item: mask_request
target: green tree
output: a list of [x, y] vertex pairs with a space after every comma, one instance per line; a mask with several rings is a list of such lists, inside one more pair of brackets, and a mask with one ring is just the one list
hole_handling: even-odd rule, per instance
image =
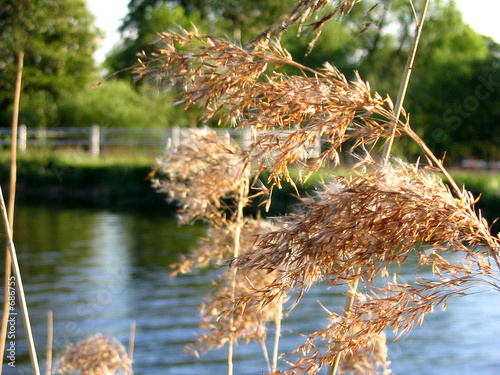
[[[178, 0], [174, 1], [158, 0], [131, 0], [128, 6], [129, 10], [120, 29], [123, 39], [122, 44], [111, 53], [107, 60], [107, 67], [113, 72], [119, 72], [130, 67], [137, 62], [137, 52], [144, 51], [148, 54], [155, 49], [151, 44], [156, 38], [156, 33], [175, 28], [179, 26], [189, 29], [193, 23], [200, 31], [216, 35], [227, 35], [245, 44], [251, 40], [269, 25], [278, 21], [283, 14], [291, 9], [296, 3], [292, 0], [231, 0]], [[128, 73], [124, 72], [119, 77], [126, 77]]]
[[[208, 31], [208, 20], [203, 20], [200, 12], [194, 8], [188, 12], [183, 6], [177, 5], [173, 6], [159, 1], [144, 1], [137, 4], [138, 9], [131, 10], [121, 28], [124, 38], [122, 44], [110, 54], [106, 61], [106, 65], [110, 71], [115, 73], [120, 79], [128, 82], [122, 84], [122, 90], [128, 85], [127, 96], [135, 96], [130, 102], [121, 101], [120, 109], [135, 103], [135, 109], [128, 108], [135, 113], [121, 124], [128, 126], [166, 126], [174, 125], [183, 126], [196, 126], [201, 115], [199, 110], [192, 108], [186, 111], [179, 107], [174, 106], [171, 102], [173, 97], [170, 93], [163, 92], [157, 93], [156, 82], [149, 82], [149, 87], [141, 87], [146, 85], [139, 85], [139, 92], [132, 93], [130, 68], [137, 62], [137, 53], [143, 51], [149, 55], [155, 49], [154, 42], [157, 38], [157, 33], [168, 29], [181, 27], [190, 28], [192, 24], [196, 24], [200, 31]], [[98, 123], [112, 123], [116, 126], [121, 126], [115, 115], [114, 120], [110, 118], [116, 114], [112, 110], [110, 114], [103, 109], [103, 118]], [[114, 101], [112, 92], [102, 94]], [[150, 121], [147, 119], [155, 115], [159, 118]], [[106, 88], [106, 81], [100, 89]], [[103, 107], [97, 101], [97, 108]], [[135, 3], [131, 1], [129, 8]], [[98, 111], [94, 111], [94, 116]], [[153, 113], [157, 111], [157, 116]]]
[[167, 127], [172, 125], [185, 126], [194, 124], [187, 123], [190, 118], [181, 113], [184, 108], [165, 105], [166, 102], [171, 101], [172, 95], [168, 93], [158, 93], [155, 87], [147, 85], [142, 86], [136, 91], [128, 81], [122, 80], [110, 80], [105, 82], [98, 89], [86, 88], [63, 98], [59, 102], [59, 111], [62, 126], [88, 126], [95, 124], [105, 127]]
[[43, 91], [54, 99], [68, 92], [76, 90], [86, 84], [95, 71], [93, 56], [95, 50], [99, 32], [93, 25], [93, 17], [86, 7], [85, 0], [4, 0], [0, 12], [0, 108], [4, 113], [12, 103], [16, 70], [16, 54], [20, 51], [24, 51], [23, 92], [32, 95], [38, 92]]
[[128, 6], [129, 11], [119, 31], [127, 35], [133, 35], [147, 20], [150, 13], [157, 9], [167, 5], [171, 8], [181, 6], [188, 17], [196, 13], [203, 19], [209, 20], [212, 25], [218, 24], [216, 28], [210, 31], [223, 31], [232, 36], [236, 33], [236, 39], [246, 42], [272, 24], [278, 21], [284, 14], [292, 9], [297, 3], [292, 0], [214, 0], [176, 0], [172, 1], [162, 0], [130, 0]]
[[[157, 8], [167, 3], [167, 0], [130, 0], [128, 6], [128, 12], [122, 24], [119, 29], [120, 32], [126, 34], [133, 34], [140, 29], [143, 22], [147, 19], [149, 14]], [[206, 15], [206, 8], [207, 0], [181, 0], [173, 2], [174, 6], [176, 4], [180, 5], [188, 16], [195, 11], [200, 12], [205, 19]]]
[[496, 84], [498, 80], [495, 66], [499, 63], [494, 51], [500, 48], [492, 41], [480, 35], [464, 22], [461, 14], [454, 1], [439, 1], [435, 3], [426, 25], [415, 66], [412, 82], [408, 93], [406, 106], [411, 112], [413, 126], [439, 156], [447, 152], [449, 161], [457, 161], [466, 154], [478, 158], [492, 158], [495, 148], [495, 135], [500, 130], [494, 108], [498, 105], [498, 96]]
[[157, 33], [169, 29], [176, 27], [182, 27], [189, 28], [193, 22], [202, 30], [206, 27], [207, 23], [202, 22], [200, 13], [195, 10], [188, 14], [183, 6], [172, 6], [164, 2], [157, 7], [144, 9], [140, 14], [141, 19], [136, 19], [125, 24], [130, 25], [126, 29], [122, 28], [123, 41], [109, 56], [106, 61], [106, 65], [111, 72], [116, 72], [119, 77], [131, 79], [130, 73], [127, 69], [134, 65], [137, 61], [137, 53], [143, 51], [149, 54], [154, 50], [153, 42], [157, 39]]
[[35, 125], [42, 128], [58, 126], [60, 122], [59, 115], [59, 108], [53, 96], [49, 93], [45, 91], [35, 91], [25, 95], [24, 94], [19, 116], [19, 120], [21, 124], [26, 124]]

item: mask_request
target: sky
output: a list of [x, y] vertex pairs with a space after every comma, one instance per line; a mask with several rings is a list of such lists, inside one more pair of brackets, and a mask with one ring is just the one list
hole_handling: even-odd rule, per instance
[[[129, 0], [86, 0], [90, 10], [96, 17], [96, 25], [105, 32], [105, 38], [101, 41], [99, 49], [96, 54], [96, 60], [101, 63], [107, 54], [119, 40], [120, 36], [117, 30], [126, 14]], [[480, 34], [492, 37], [495, 41], [500, 43], [500, 29], [499, 25], [500, 7], [500, 1], [496, 0], [455, 0], [463, 15], [465, 22], [469, 23]]]

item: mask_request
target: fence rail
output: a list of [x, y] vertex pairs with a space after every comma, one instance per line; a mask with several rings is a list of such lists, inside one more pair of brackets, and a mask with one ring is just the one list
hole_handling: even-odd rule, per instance
[[[162, 152], [170, 141], [177, 145], [182, 138], [185, 129], [174, 126], [168, 129], [148, 128], [106, 128], [95, 125], [87, 127], [43, 128], [44, 129], [30, 128], [20, 124], [18, 135], [18, 148], [21, 153], [28, 149], [49, 150], [60, 148], [73, 148], [85, 150], [95, 157], [107, 152], [134, 151], [139, 150], [157, 154]], [[244, 130], [236, 129], [216, 129], [217, 132], [226, 133], [243, 145], [247, 136]], [[0, 146], [11, 146], [12, 128], [0, 128]]]
[[[161, 154], [169, 143], [175, 145], [180, 143], [188, 129], [174, 126], [166, 129], [150, 128], [105, 128], [95, 125], [87, 127], [45, 128], [41, 129], [29, 128], [24, 125], [20, 125], [18, 133], [18, 148], [21, 153], [28, 149], [49, 150], [60, 148], [72, 148], [84, 150], [96, 157], [104, 153], [131, 152], [152, 153], [156, 155]], [[245, 149], [251, 137], [251, 132], [250, 128], [240, 129], [212, 129], [218, 133], [228, 135]], [[0, 146], [11, 146], [12, 128], [0, 128]], [[319, 138], [307, 153], [308, 157], [318, 156], [321, 145]], [[283, 136], [288, 132], [283, 131]]]
[[[175, 145], [180, 143], [188, 129], [175, 126], [166, 129], [152, 128], [107, 128], [94, 125], [88, 127], [40, 128], [30, 128], [20, 124], [18, 134], [18, 148], [21, 153], [28, 149], [35, 150], [74, 149], [83, 150], [96, 157], [103, 154], [120, 153], [126, 152], [131, 153], [151, 154], [157, 156], [162, 154], [169, 143]], [[459, 166], [461, 169], [478, 170], [500, 170], [500, 161], [487, 161], [471, 159], [462, 159]], [[251, 137], [250, 129], [231, 128], [233, 129], [212, 129], [218, 133], [228, 135], [239, 143], [241, 147], [246, 148]], [[12, 136], [12, 128], [0, 127], [0, 147], [10, 147]], [[305, 157], [316, 157], [321, 153], [322, 141], [319, 137], [309, 146]], [[282, 131], [283, 136], [288, 131]]]

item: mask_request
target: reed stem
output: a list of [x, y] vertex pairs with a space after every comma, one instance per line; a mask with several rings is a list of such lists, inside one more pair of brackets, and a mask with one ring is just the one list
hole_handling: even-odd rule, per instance
[[[420, 20], [417, 20], [416, 31], [411, 50], [404, 70], [402, 79], [399, 90], [397, 99], [394, 110], [395, 112], [395, 122], [399, 121], [400, 116], [402, 111], [403, 105], [412, 71], [418, 47], [426, 16], [430, 0], [426, 0], [421, 15]], [[396, 123], [394, 123], [391, 128], [391, 134], [384, 147], [383, 156], [384, 164], [387, 164], [390, 156], [395, 136], [396, 127]], [[413, 8], [413, 2], [410, 0]]]
[[262, 349], [263, 353], [266, 363], [268, 371], [270, 374], [272, 371], [272, 366], [269, 358], [269, 354], [267, 349], [265, 339], [259, 342], [259, 343]]
[[133, 360], [134, 347], [135, 343], [136, 321], [132, 321], [130, 329], [130, 333], [128, 351], [128, 355], [131, 361]]
[[[244, 224], [244, 215], [243, 210], [245, 206], [249, 190], [249, 179], [245, 176], [242, 181], [238, 197], [238, 203], [234, 225], [233, 241], [234, 245], [233, 252], [233, 258], [238, 258], [240, 251], [240, 246], [241, 230]], [[233, 314], [230, 315], [229, 322], [229, 327], [230, 329], [228, 347], [228, 368], [227, 375], [233, 375], [233, 349], [234, 343], [233, 332], [235, 331]], [[232, 299], [235, 299], [237, 276], [237, 268], [235, 267], [232, 271]]]
[[[13, 232], [13, 226], [16, 186], [17, 174], [17, 138], [19, 117], [19, 113], [23, 67], [24, 63], [24, 51], [20, 50], [17, 55], [17, 73], [15, 89], [12, 123], [11, 156], [8, 210], [9, 226], [12, 234]], [[9, 314], [9, 285], [12, 269], [12, 261], [10, 253], [6, 248], [6, 256], [4, 276], [4, 300], [2, 320], [0, 331], [0, 353], [4, 353], [5, 349], [5, 344], [7, 337], [7, 329]], [[0, 375], [1, 375], [3, 366], [3, 355], [0, 355]]]
[[17, 297], [18, 297], [24, 322], [30, 357], [32, 367], [34, 375], [40, 375], [40, 372], [34, 342], [31, 327], [22, 280], [15, 247], [12, 237], [12, 234], [10, 229], [8, 216], [6, 210], [5, 202], [3, 197], [3, 193], [0, 186], [0, 208], [5, 229], [7, 246], [11, 257], [15, 280], [17, 288]]
[[52, 358], [53, 336], [53, 312], [49, 310], [47, 320], [48, 324], [47, 333], [48, 333], [47, 338], [46, 363], [46, 375], [51, 375], [52, 367]]
[[282, 310], [283, 304], [283, 300], [279, 301], [278, 306], [279, 311], [278, 311], [275, 323], [275, 336], [273, 352], [273, 356], [272, 371], [275, 372], [277, 371], [277, 365], [279, 353], [279, 345], [281, 333]]
[[[348, 284], [349, 288], [344, 305], [343, 318], [347, 319], [350, 310], [351, 310], [357, 290], [360, 278], [361, 277], [357, 277], [352, 283], [353, 284]], [[340, 351], [337, 351], [332, 366], [330, 366], [328, 370], [327, 375], [335, 375], [337, 372], [340, 363], [341, 353]], [[358, 269], [357, 274], [362, 270]], [[346, 329], [341, 332], [345, 333]]]

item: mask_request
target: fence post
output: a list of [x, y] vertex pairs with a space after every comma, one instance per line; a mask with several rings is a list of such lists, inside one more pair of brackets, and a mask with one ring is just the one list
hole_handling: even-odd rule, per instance
[[100, 152], [100, 129], [98, 125], [95, 124], [91, 126], [90, 139], [90, 149], [91, 155], [95, 157], [99, 156]]
[[19, 126], [18, 135], [18, 145], [19, 151], [23, 153], [26, 151], [27, 143], [27, 129], [26, 125], [22, 124]]
[[252, 141], [252, 129], [250, 125], [248, 125], [243, 128], [243, 133], [242, 148], [246, 150], [248, 148]]
[[315, 158], [320, 156], [321, 155], [322, 143], [322, 138], [319, 132], [318, 132], [316, 136], [316, 138], [314, 146], [313, 157]]
[[175, 150], [179, 146], [180, 142], [180, 129], [178, 126], [174, 126], [170, 129], [172, 130], [171, 137], [171, 147]]

